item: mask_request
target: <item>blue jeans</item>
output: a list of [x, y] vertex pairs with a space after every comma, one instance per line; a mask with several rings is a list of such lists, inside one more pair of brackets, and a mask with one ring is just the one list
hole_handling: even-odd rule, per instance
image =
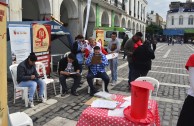
[[37, 88], [37, 84], [38, 84], [40, 89], [39, 90], [39, 97], [43, 97], [44, 89], [45, 82], [41, 79], [37, 79], [35, 80], [23, 81], [19, 83], [19, 86], [22, 87], [28, 87], [29, 89], [29, 100], [32, 101], [33, 101], [33, 97], [36, 89]]
[[115, 59], [112, 59], [108, 62], [110, 62], [110, 67], [111, 73], [112, 81], [117, 81], [117, 72], [118, 62], [118, 58], [113, 58]]
[[91, 71], [89, 71], [87, 76], [87, 80], [89, 87], [90, 85], [91, 91], [91, 92], [95, 92], [96, 90], [96, 89], [93, 85], [93, 78], [100, 78], [104, 81], [105, 85], [105, 91], [109, 92], [108, 91], [108, 87], [107, 89], [109, 83], [109, 79], [110, 81], [109, 77], [106, 72], [100, 73], [102, 72], [98, 72], [95, 76]]

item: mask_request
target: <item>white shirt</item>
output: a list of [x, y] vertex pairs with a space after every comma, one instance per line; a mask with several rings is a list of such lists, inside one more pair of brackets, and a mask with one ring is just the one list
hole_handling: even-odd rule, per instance
[[[92, 52], [93, 54], [94, 50], [93, 48], [95, 47], [92, 47], [92, 46], [88, 44], [87, 48], [91, 54]], [[96, 41], [96, 46], [99, 46], [101, 49], [101, 43], [97, 42]]]
[[190, 67], [188, 68], [189, 70], [189, 76], [190, 88], [188, 90], [188, 95], [193, 96], [194, 98], [194, 67]]

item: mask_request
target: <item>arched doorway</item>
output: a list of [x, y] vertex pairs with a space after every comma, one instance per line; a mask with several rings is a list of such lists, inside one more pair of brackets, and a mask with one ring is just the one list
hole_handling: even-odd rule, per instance
[[109, 27], [109, 17], [107, 11], [105, 11], [102, 13], [101, 22], [101, 26], [104, 27]]
[[[95, 19], [96, 21], [94, 10], [92, 6], [90, 8], [90, 13], [88, 23], [86, 34], [86, 39], [87, 39], [93, 35], [93, 31], [95, 26]], [[84, 19], [83, 17], [84, 22], [83, 25], [83, 30], [85, 26], [86, 15], [87, 11], [87, 7], [86, 5], [84, 12], [84, 17], [83, 15]]]
[[135, 26], [135, 22], [133, 22], [133, 28], [132, 29], [134, 35], [136, 33]]
[[47, 0], [22, 0], [22, 20], [24, 21], [43, 20], [50, 20], [51, 12], [50, 2]]
[[140, 26], [139, 31], [142, 32], [142, 28], [140, 23]]
[[136, 27], [136, 32], [139, 32], [139, 24], [137, 22]]
[[122, 18], [122, 27], [125, 28], [126, 28], [126, 25], [125, 18]]
[[40, 17], [40, 12], [38, 2], [37, 0], [22, 0], [22, 9], [23, 7], [22, 12], [22, 21], [30, 21], [37, 20], [35, 21], [40, 20], [41, 20]]
[[131, 23], [129, 19], [128, 22], [128, 28], [131, 29]]
[[116, 27], [120, 27], [120, 21], [118, 16], [116, 15], [115, 14], [114, 21], [114, 26]]
[[78, 29], [78, 10], [76, 5], [73, 0], [63, 0], [62, 4], [61, 2], [60, 13], [60, 21], [64, 23], [64, 25], [71, 33], [74, 39], [75, 37], [76, 36], [77, 36], [79, 30]]

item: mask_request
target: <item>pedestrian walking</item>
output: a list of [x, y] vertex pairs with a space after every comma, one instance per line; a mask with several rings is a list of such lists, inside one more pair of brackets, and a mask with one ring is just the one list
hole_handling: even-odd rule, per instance
[[157, 43], [157, 39], [154, 37], [153, 36], [152, 43], [152, 48], [155, 53]]
[[194, 109], [193, 104], [194, 106], [194, 54], [192, 54], [189, 58], [185, 66], [188, 71], [189, 74], [190, 88], [189, 88], [187, 93], [188, 95], [184, 102], [182, 109], [180, 113], [179, 120], [178, 118], [177, 126], [194, 126], [194, 122], [193, 117]]
[[[114, 53], [119, 53], [120, 49], [119, 39], [118, 41], [117, 37], [117, 33], [115, 32], [113, 32], [111, 36], [111, 40], [108, 45], [107, 50], [109, 54]], [[115, 57], [117, 58], [111, 59], [109, 60], [110, 64], [111, 75], [112, 79], [112, 84], [113, 86], [116, 85], [117, 81], [117, 73], [118, 61], [118, 57]]]

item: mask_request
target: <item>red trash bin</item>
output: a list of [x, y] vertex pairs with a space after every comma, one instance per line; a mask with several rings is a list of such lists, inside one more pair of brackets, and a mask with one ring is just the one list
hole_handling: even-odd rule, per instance
[[124, 113], [125, 117], [131, 121], [135, 122], [144, 123], [149, 123], [153, 121], [154, 119], [154, 117], [150, 110], [148, 110], [149, 91], [150, 90], [154, 90], [154, 88], [152, 84], [148, 82], [142, 81], [134, 81], [132, 82], [131, 83], [132, 86], [131, 91], [131, 106], [127, 107], [124, 111]]

